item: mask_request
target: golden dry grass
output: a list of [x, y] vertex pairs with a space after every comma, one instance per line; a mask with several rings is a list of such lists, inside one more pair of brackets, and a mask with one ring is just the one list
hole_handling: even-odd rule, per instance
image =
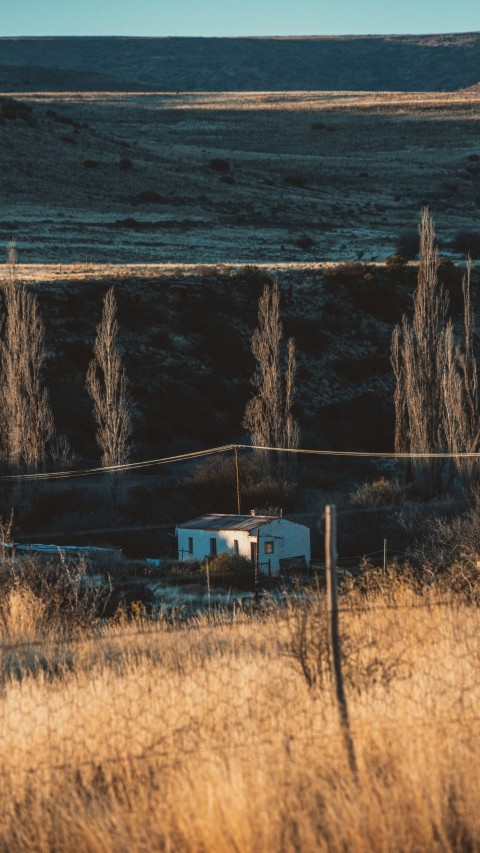
[[446, 109], [467, 110], [467, 114], [480, 103], [480, 92], [470, 89], [453, 92], [301, 91], [275, 92], [147, 92], [17, 92], [5, 94], [19, 100], [25, 99], [31, 102], [58, 102], [71, 104], [92, 102], [108, 104], [138, 101], [145, 109], [164, 108], [179, 110], [234, 110], [238, 111], [277, 110], [331, 110], [342, 111], [350, 109], [387, 112], [394, 114], [417, 112], [429, 112]]
[[[2, 627], [2, 685], [0, 699], [0, 850], [57, 851], [288, 851], [295, 850], [410, 851], [480, 850], [479, 784], [480, 616], [477, 607], [433, 589], [427, 594], [403, 587], [362, 596], [353, 589], [342, 603], [341, 621], [346, 653], [345, 669], [352, 730], [359, 767], [358, 781], [349, 772], [331, 684], [324, 662], [325, 613], [323, 603], [248, 617], [243, 613], [172, 630], [162, 624], [116, 625], [76, 643], [33, 642], [42, 622], [27, 614], [36, 603], [26, 598], [12, 602], [19, 631], [15, 636], [14, 619]], [[318, 673], [317, 688], [309, 690], [298, 661], [291, 653], [292, 639], [310, 639], [307, 664]]]

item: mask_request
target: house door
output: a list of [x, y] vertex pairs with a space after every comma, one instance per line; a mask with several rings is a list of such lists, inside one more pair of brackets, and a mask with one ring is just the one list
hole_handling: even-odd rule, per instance
[[252, 563], [255, 567], [256, 563], [257, 557], [257, 543], [258, 542], [255, 541], [251, 542], [251, 559]]

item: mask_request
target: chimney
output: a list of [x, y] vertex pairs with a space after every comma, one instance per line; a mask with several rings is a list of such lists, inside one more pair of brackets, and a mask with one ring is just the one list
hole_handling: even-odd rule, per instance
[[250, 515], [252, 516], [256, 516], [256, 511], [255, 509], [251, 509], [250, 511]]

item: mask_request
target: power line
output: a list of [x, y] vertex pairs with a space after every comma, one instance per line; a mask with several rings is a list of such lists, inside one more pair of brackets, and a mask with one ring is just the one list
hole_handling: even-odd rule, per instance
[[343, 451], [276, 447], [268, 446], [246, 445], [231, 445], [240, 449], [242, 449], [282, 453], [338, 457], [400, 459], [445, 459], [480, 458], [480, 452], [464, 452], [460, 453], [444, 452], [419, 453], [401, 452], [359, 451]]
[[108, 473], [119, 473], [178, 462], [203, 458], [208, 456], [225, 452], [233, 449], [235, 445], [227, 445], [173, 456], [116, 465], [104, 466], [79, 470], [56, 471], [50, 472], [39, 472], [28, 474], [24, 474], [8, 475], [0, 477], [0, 482], [4, 482], [20, 480], [45, 480], [68, 479]]
[[236, 450], [244, 450], [274, 453], [304, 455], [340, 458], [399, 459], [480, 459], [480, 452], [448, 453], [449, 452], [421, 453], [369, 451], [343, 451], [323, 449], [313, 449], [293, 448], [240, 444], [229, 444], [198, 451], [136, 462], [77, 470], [54, 471], [7, 475], [0, 477], [0, 482], [39, 480], [49, 480], [70, 479], [95, 475], [99, 474], [120, 473], [151, 467], [204, 458], [209, 456]]

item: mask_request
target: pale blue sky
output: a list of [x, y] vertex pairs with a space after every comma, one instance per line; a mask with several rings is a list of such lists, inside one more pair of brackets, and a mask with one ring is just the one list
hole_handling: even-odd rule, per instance
[[169, 36], [314, 35], [460, 32], [480, 30], [480, 0], [375, 0], [1, 0], [0, 36], [85, 35]]

